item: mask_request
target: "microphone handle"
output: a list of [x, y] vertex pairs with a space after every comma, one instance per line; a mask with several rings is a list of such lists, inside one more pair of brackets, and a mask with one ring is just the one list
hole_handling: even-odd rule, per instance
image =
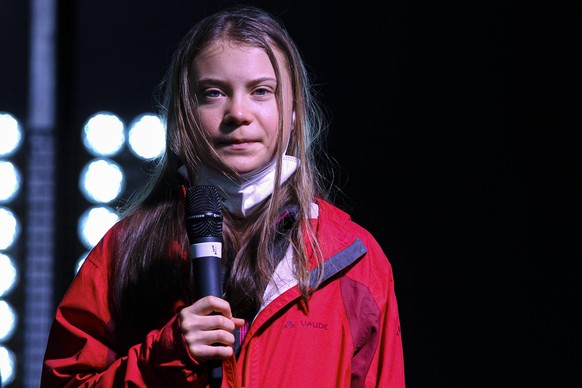
[[[213, 237], [197, 238], [197, 243], [190, 245], [190, 255], [192, 262], [193, 270], [192, 276], [199, 297], [211, 295], [223, 298], [222, 283], [222, 278], [220, 268], [220, 256], [215, 254], [208, 256], [197, 256], [203, 252], [210, 253], [208, 249], [215, 250], [221, 247], [220, 239]], [[211, 360], [206, 362], [207, 366], [208, 382], [210, 388], [220, 388], [222, 384], [222, 360]], [[215, 346], [222, 346], [220, 343]]]
[[192, 258], [193, 272], [193, 280], [197, 290], [198, 297], [211, 296], [223, 297], [222, 286], [222, 282], [220, 270], [220, 258], [213, 256], [205, 256], [205, 257]]
[[222, 384], [222, 360], [211, 360], [207, 362], [208, 383], [210, 388], [220, 388]]

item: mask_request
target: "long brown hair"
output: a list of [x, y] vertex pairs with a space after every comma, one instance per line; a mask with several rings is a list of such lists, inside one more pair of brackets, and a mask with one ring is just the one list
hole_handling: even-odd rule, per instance
[[[201, 164], [220, 164], [196, 118], [196, 98], [191, 88], [194, 78], [193, 60], [207, 45], [218, 40], [261, 48], [268, 54], [280, 86], [282, 66], [288, 66], [291, 79], [295, 119], [289, 143], [285, 151], [282, 134], [283, 117], [279, 114], [279, 141], [275, 182], [279, 182], [283, 152], [301, 160], [298, 169], [282, 186], [276, 185], [272, 194], [251, 216], [242, 219], [225, 212], [223, 224], [223, 256], [228, 276], [225, 283], [225, 297], [230, 303], [235, 316], [252, 318], [262, 303], [262, 295], [274, 269], [276, 244], [283, 233], [293, 250], [295, 273], [305, 303], [311, 293], [309, 270], [312, 265], [322, 265], [316, 232], [307, 221], [314, 198], [329, 199], [330, 188], [319, 169], [324, 152], [320, 135], [326, 131], [325, 115], [315, 97], [309, 76], [298, 49], [281, 21], [265, 11], [252, 7], [229, 8], [207, 17], [195, 25], [184, 37], [176, 50], [163, 85], [164, 96], [161, 114], [167, 119], [166, 152], [160, 159], [150, 180], [121, 210], [125, 225], [121, 230], [113, 262], [111, 299], [120, 314], [134, 322], [144, 318], [141, 309], [145, 301], [150, 312], [159, 303], [150, 320], [169, 311], [172, 300], [180, 298], [191, 303], [191, 291], [186, 276], [188, 263], [183, 260], [187, 242], [183, 218], [182, 187], [184, 183], [177, 170], [183, 164], [191, 177], [195, 177]], [[296, 219], [283, 230], [273, 226], [289, 204], [298, 209]], [[278, 111], [282, 112], [282, 92], [277, 88]], [[274, 50], [279, 50], [286, 63], [277, 63]], [[235, 173], [225, 168], [226, 176], [236, 177]]]

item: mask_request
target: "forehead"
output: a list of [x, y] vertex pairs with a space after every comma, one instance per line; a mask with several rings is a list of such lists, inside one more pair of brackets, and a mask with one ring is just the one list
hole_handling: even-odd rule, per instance
[[273, 54], [275, 63], [271, 63], [270, 55], [265, 48], [247, 43], [243, 43], [225, 39], [219, 39], [204, 46], [194, 58], [193, 63], [195, 70], [201, 70], [201, 67], [214, 63], [209, 67], [215, 66], [219, 63], [229, 63], [236, 66], [251, 62], [259, 62], [264, 66], [269, 66], [273, 71], [276, 65], [283, 74], [288, 73], [288, 66], [286, 58], [280, 50], [273, 46], [269, 47]]

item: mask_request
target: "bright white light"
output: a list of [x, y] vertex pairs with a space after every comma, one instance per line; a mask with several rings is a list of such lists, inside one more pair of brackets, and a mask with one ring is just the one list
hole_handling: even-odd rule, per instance
[[0, 346], [0, 377], [2, 380], [2, 386], [7, 386], [14, 381], [15, 377], [15, 372], [17, 368], [16, 362], [17, 363], [15, 355], [11, 350], [3, 346]]
[[90, 117], [84, 126], [82, 134], [83, 142], [87, 150], [95, 156], [111, 156], [119, 153], [125, 141], [124, 123], [115, 114], [107, 112], [99, 112]]
[[21, 125], [14, 116], [6, 112], [0, 112], [0, 140], [0, 156], [8, 156], [18, 149], [22, 141], [23, 133]]
[[76, 264], [75, 267], [74, 273], [77, 274], [83, 264], [89, 253], [89, 250], [81, 255]]
[[14, 262], [10, 257], [4, 254], [0, 253], [0, 297], [6, 295], [14, 288], [18, 281], [19, 274]]
[[14, 164], [8, 161], [0, 161], [0, 203], [8, 202], [14, 198], [18, 192], [20, 188], [21, 184], [21, 175], [17, 168], [16, 168]]
[[124, 189], [125, 178], [121, 167], [116, 163], [107, 159], [95, 159], [87, 164], [83, 169], [80, 175], [80, 179], [79, 186], [86, 199], [95, 203], [107, 203], [117, 198]]
[[6, 341], [11, 337], [15, 330], [18, 317], [17, 317], [16, 313], [10, 304], [5, 301], [0, 300], [0, 342]]
[[142, 159], [152, 159], [160, 156], [165, 151], [165, 138], [166, 130], [165, 125], [158, 115], [146, 113], [139, 116], [130, 124], [129, 128], [128, 141], [129, 149], [138, 157]]
[[94, 247], [111, 227], [119, 220], [119, 217], [111, 207], [102, 206], [100, 207], [94, 207], [89, 209], [82, 214], [79, 220], [78, 227], [78, 232], [80, 240], [87, 249], [90, 249]]
[[20, 233], [21, 228], [19, 223], [15, 215], [9, 209], [4, 207], [0, 207], [0, 250], [5, 250], [11, 247], [17, 239]]

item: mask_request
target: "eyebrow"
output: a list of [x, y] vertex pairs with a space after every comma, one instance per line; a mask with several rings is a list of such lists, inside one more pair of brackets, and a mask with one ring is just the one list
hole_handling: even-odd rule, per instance
[[[209, 84], [222, 85], [226, 85], [228, 82], [224, 80], [215, 78], [203, 78], [196, 81], [196, 84], [200, 85], [200, 84], [204, 85]], [[277, 79], [272, 77], [263, 77], [255, 79], [254, 79], [249, 82], [249, 84], [259, 84], [265, 82], [273, 82], [277, 83]]]

